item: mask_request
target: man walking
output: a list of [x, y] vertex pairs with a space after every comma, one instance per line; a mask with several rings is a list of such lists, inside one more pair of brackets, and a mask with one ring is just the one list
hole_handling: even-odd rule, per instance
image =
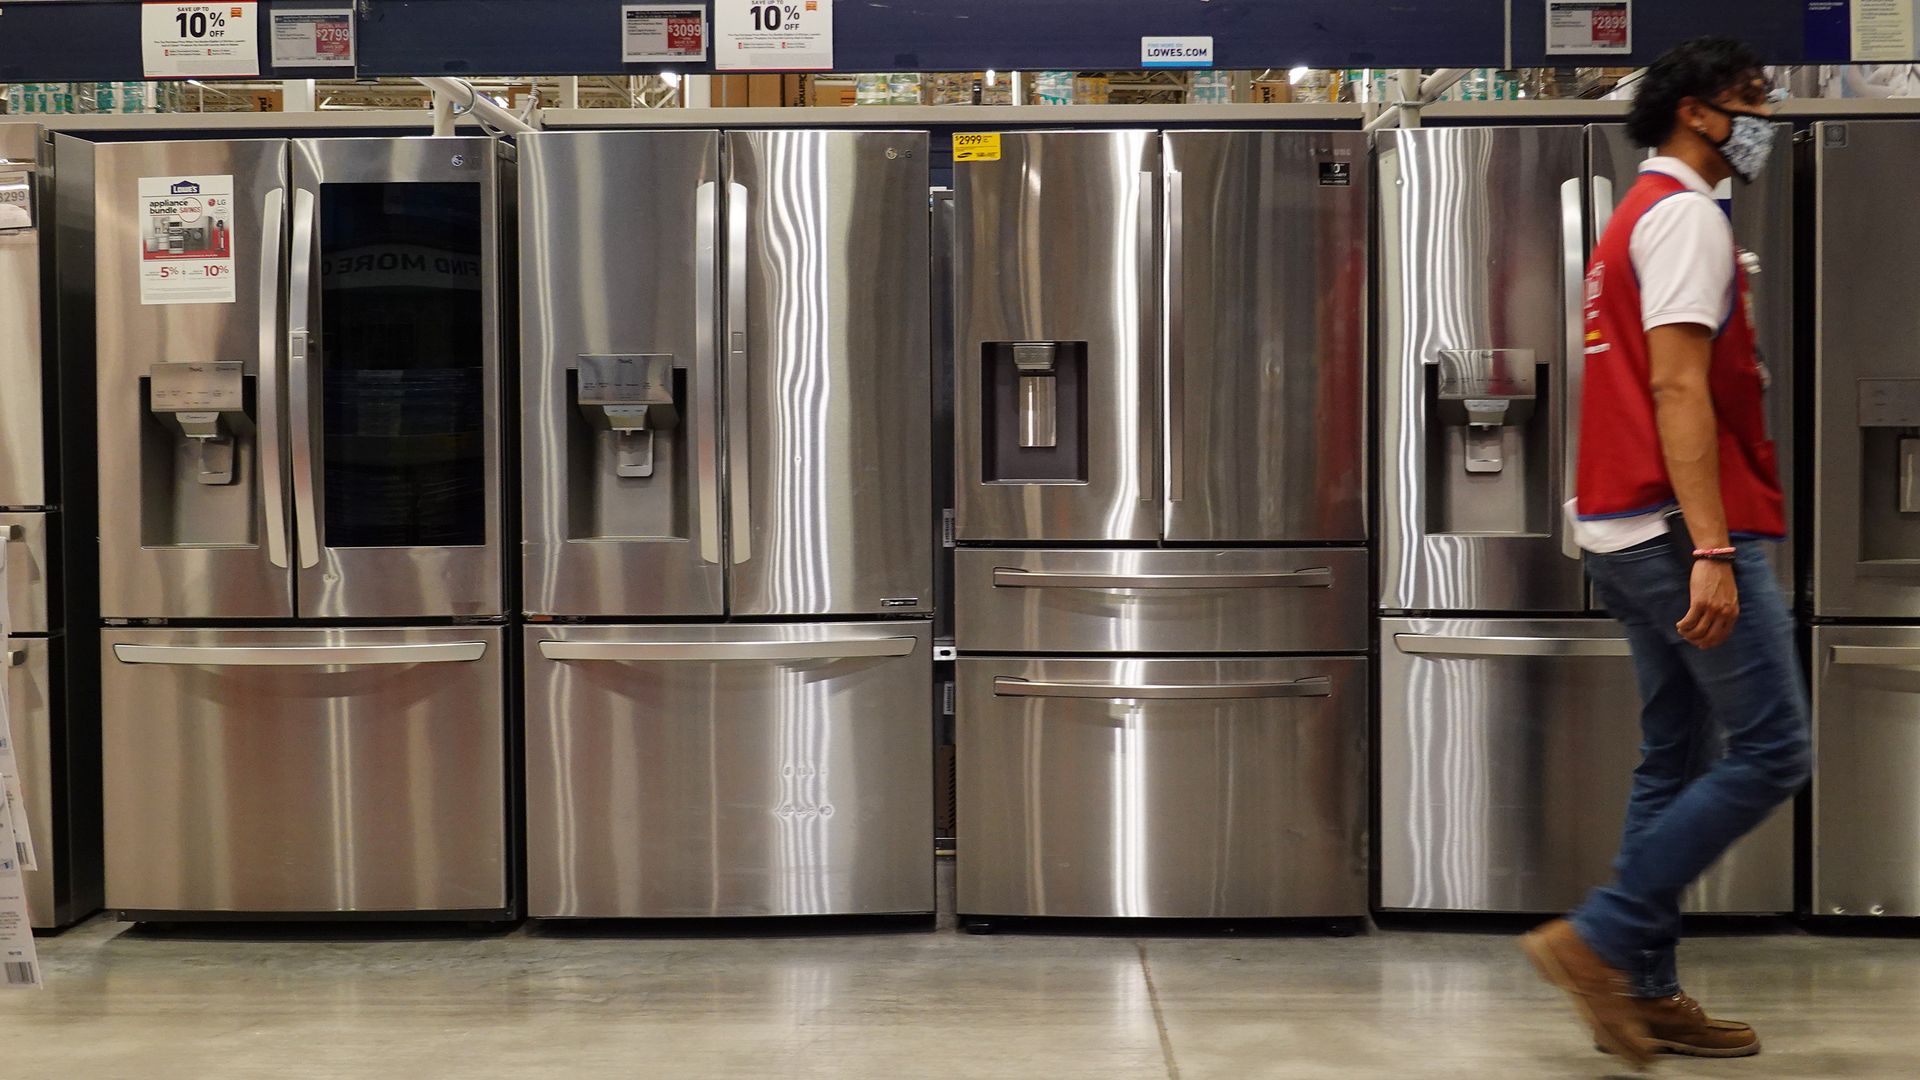
[[[1785, 536], [1785, 512], [1764, 405], [1768, 376], [1757, 350], [1741, 256], [1713, 187], [1732, 176], [1749, 182], [1765, 167], [1774, 140], [1758, 58], [1737, 42], [1713, 37], [1685, 43], [1657, 61], [1642, 78], [1628, 125], [1638, 144], [1657, 148], [1598, 241], [1586, 281], [1586, 371], [1573, 528], [1604, 606], [1627, 630], [1642, 701], [1643, 759], [1636, 771], [1613, 882], [1596, 890], [1578, 910], [1527, 935], [1523, 946], [1547, 980], [1568, 992], [1602, 1048], [1644, 1067], [1658, 1051], [1729, 1058], [1756, 1053], [1760, 1039], [1748, 1025], [1710, 1019], [1680, 988], [1675, 965], [1682, 890], [1805, 783], [1810, 766], [1806, 700], [1789, 615], [1761, 543]], [[1700, 774], [1696, 763], [1715, 723], [1725, 730], [1727, 754]]]

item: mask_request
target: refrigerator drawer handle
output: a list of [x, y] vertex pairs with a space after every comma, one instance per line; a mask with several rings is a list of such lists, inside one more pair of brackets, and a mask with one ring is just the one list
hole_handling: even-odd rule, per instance
[[457, 642], [350, 646], [171, 646], [115, 644], [115, 657], [122, 663], [186, 666], [249, 666], [280, 667], [388, 665], [479, 661], [487, 649], [484, 641]]
[[1033, 681], [1010, 677], [995, 677], [993, 687], [996, 697], [1017, 697], [1092, 699], [1205, 700], [1328, 697], [1332, 696], [1331, 679], [1325, 675], [1296, 680], [1259, 683], [1122, 685]]
[[1330, 588], [1334, 582], [1332, 568], [1320, 567], [1283, 572], [1232, 574], [1114, 574], [1029, 571], [1001, 566], [993, 571], [993, 586], [997, 588], [1155, 589], [1207, 590], [1220, 589], [1291, 588]]
[[1893, 667], [1900, 666], [1920, 666], [1920, 647], [1882, 646], [1854, 646], [1840, 645], [1831, 647], [1831, 660], [1836, 665]]
[[1392, 642], [1402, 653], [1450, 657], [1624, 657], [1631, 655], [1629, 643], [1622, 638], [1534, 637], [1508, 636], [1463, 636], [1395, 634]]
[[909, 656], [916, 650], [917, 638], [903, 637], [812, 641], [685, 641], [663, 642], [603, 642], [547, 640], [539, 642], [539, 651], [545, 659], [567, 661], [796, 661]]

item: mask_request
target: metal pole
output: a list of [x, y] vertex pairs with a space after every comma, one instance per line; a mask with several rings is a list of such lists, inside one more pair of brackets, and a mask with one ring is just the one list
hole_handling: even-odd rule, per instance
[[[456, 108], [462, 115], [471, 115], [508, 134], [524, 134], [538, 130], [535, 126], [482, 95], [469, 83], [463, 80], [441, 77], [416, 77], [417, 81], [435, 91], [437, 95], [448, 98], [450, 111]], [[436, 121], [436, 135], [439, 126]]]

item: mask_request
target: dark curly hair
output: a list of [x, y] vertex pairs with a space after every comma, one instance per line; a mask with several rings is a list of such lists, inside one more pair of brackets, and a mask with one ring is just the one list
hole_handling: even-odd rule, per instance
[[1685, 42], [1658, 58], [1640, 80], [1627, 123], [1628, 134], [1641, 146], [1651, 148], [1665, 144], [1677, 124], [1677, 110], [1682, 100], [1690, 96], [1706, 103], [1728, 90], [1746, 84], [1761, 74], [1762, 66], [1758, 57], [1745, 45], [1728, 37], [1703, 37]]

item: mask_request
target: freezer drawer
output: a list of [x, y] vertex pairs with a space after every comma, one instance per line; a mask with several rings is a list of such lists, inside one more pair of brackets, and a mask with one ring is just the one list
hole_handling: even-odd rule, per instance
[[1920, 916], [1920, 790], [1914, 779], [1920, 772], [1920, 628], [1816, 627], [1813, 632], [1815, 776], [1813, 781], [1811, 914], [1844, 916]]
[[[1616, 623], [1603, 620], [1386, 620], [1381, 622], [1380, 899], [1381, 908], [1486, 912], [1558, 912], [1578, 905], [1590, 888], [1609, 879], [1641, 740], [1638, 722], [1640, 706], [1630, 652]], [[1789, 805], [1737, 846], [1687, 894], [1687, 910], [1721, 913], [1778, 913], [1793, 909], [1793, 813]]]
[[49, 586], [51, 579], [50, 554], [56, 517], [47, 513], [0, 513], [0, 542], [7, 545], [5, 586], [12, 621], [7, 628], [10, 633], [44, 633], [49, 630], [50, 620]]
[[532, 626], [525, 628], [529, 914], [535, 917], [688, 917], [931, 912], [935, 905], [932, 851], [931, 624], [918, 620], [868, 623], [636, 626]]
[[1196, 659], [1086, 660], [966, 658], [958, 662], [958, 910], [969, 915], [1116, 917], [1345, 917], [1367, 912], [1368, 661], [1356, 658], [1209, 660]]
[[1371, 618], [1367, 551], [1359, 549], [1215, 550], [1017, 550], [963, 549], [956, 552], [957, 644], [967, 652], [1255, 653], [1364, 651], [1369, 647]]
[[126, 913], [500, 913], [509, 908], [504, 627], [448, 627], [428, 629], [108, 630], [102, 638], [107, 905]]

